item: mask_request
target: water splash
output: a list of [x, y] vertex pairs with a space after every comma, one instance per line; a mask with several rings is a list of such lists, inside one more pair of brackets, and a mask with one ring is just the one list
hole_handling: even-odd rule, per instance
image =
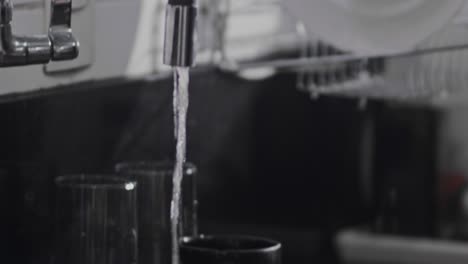
[[172, 264], [180, 264], [179, 255], [179, 229], [181, 200], [182, 190], [183, 170], [186, 157], [186, 121], [189, 102], [188, 85], [189, 87], [189, 68], [181, 67], [174, 67], [174, 98], [173, 102], [174, 112], [174, 123], [176, 142], [176, 160], [173, 177], [173, 190], [171, 206], [171, 224], [172, 246]]

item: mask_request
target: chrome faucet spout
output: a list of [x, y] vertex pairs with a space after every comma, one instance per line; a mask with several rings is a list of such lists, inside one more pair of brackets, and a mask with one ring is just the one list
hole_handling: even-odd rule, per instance
[[195, 0], [169, 0], [166, 9], [166, 20], [164, 46], [164, 64], [171, 66], [184, 67], [193, 67], [195, 60], [195, 36], [196, 26], [197, 8]]

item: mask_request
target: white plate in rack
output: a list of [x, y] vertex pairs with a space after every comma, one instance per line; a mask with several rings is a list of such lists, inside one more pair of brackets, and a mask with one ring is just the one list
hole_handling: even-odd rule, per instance
[[434, 33], [452, 21], [461, 9], [466, 0], [283, 0], [284, 4], [288, 9], [298, 20], [303, 22], [310, 32], [340, 49], [353, 52], [362, 55], [372, 55], [410, 50]]

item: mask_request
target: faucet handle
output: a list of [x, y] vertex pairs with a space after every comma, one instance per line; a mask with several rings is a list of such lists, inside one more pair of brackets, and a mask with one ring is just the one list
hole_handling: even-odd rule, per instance
[[15, 35], [12, 28], [13, 12], [13, 5], [11, 0], [0, 0], [0, 67], [5, 67], [25, 65], [47, 63], [50, 61], [51, 53], [51, 41], [47, 35], [19, 36]]
[[66, 60], [70, 60], [74, 59], [78, 57], [79, 51], [79, 43], [72, 33], [71, 25], [72, 7], [72, 0], [51, 0], [51, 20], [49, 30], [49, 37], [51, 41], [52, 45], [52, 60], [57, 61]]
[[21, 36], [15, 35], [12, 28], [13, 10], [13, 5], [12, 0], [0, 0], [0, 67], [6, 67], [49, 63], [51, 59], [55, 61], [62, 60], [70, 60], [76, 58], [79, 52], [79, 44], [72, 33], [71, 24], [72, 0], [51, 0], [51, 21], [48, 34], [25, 36]]

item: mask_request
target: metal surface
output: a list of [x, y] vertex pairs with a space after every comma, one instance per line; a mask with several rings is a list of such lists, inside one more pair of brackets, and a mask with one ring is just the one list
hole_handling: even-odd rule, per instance
[[49, 35], [17, 36], [13, 33], [12, 25], [13, 13], [13, 6], [11, 0], [0, 0], [0, 67], [5, 67], [48, 63], [51, 60], [64, 60], [73, 59], [78, 56], [78, 43], [71, 33], [70, 25], [71, 17], [71, 0], [52, 0], [52, 20]]
[[174, 5], [168, 4], [166, 10], [166, 24], [165, 29], [164, 52], [164, 64], [172, 66], [187, 67], [193, 66], [195, 59], [194, 45], [197, 8], [193, 5]]

